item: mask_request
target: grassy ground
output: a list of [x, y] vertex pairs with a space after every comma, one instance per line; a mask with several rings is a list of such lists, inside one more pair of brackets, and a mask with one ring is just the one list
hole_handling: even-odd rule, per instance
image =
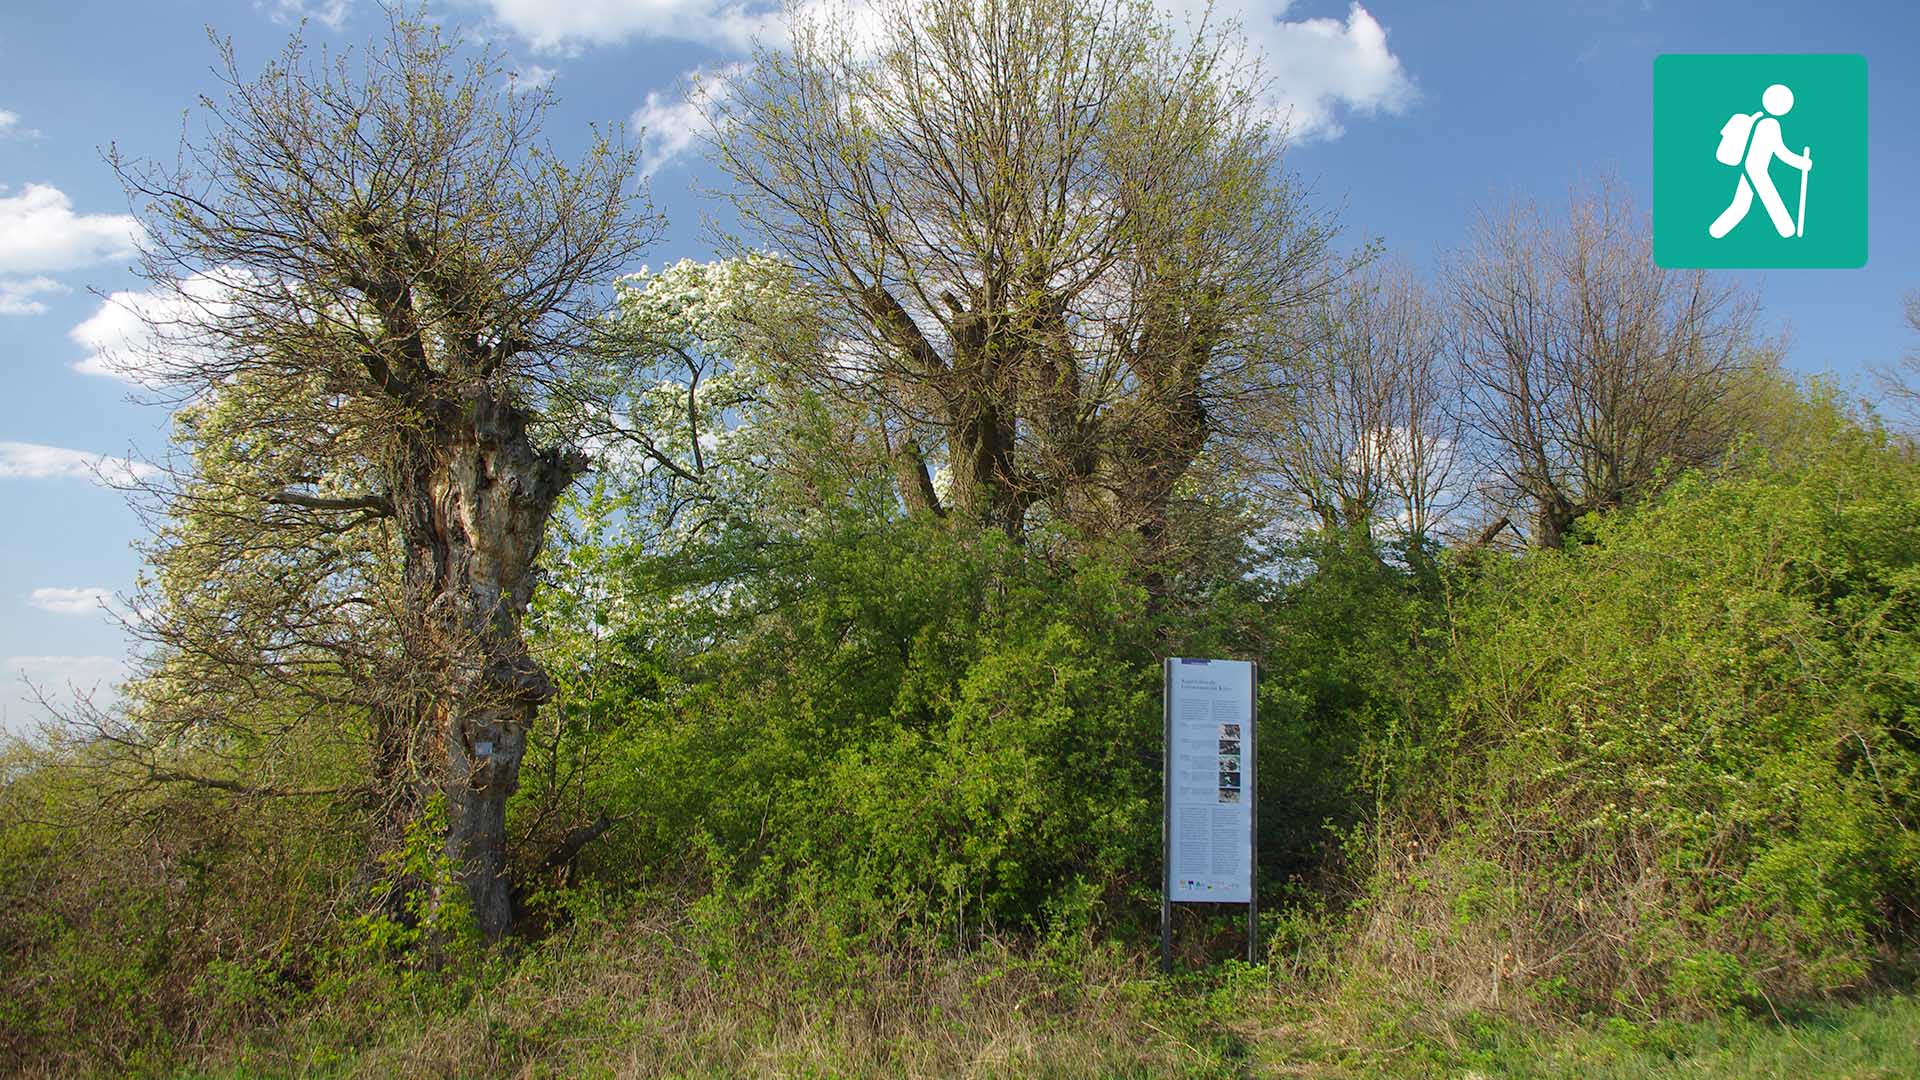
[[1649, 1077], [1700, 1078], [1902, 1078], [1920, 1075], [1920, 1002], [1908, 995], [1814, 1010], [1782, 1022], [1741, 1017], [1686, 1024], [1635, 1025], [1620, 1023], [1549, 1033], [1492, 1026], [1457, 1045], [1429, 1044], [1409, 1050], [1398, 1060], [1372, 1071], [1388, 1075], [1431, 1075], [1602, 1080]]
[[666, 921], [589, 928], [518, 958], [471, 968], [459, 976], [366, 970], [277, 1005], [273, 986], [235, 987], [230, 1025], [117, 1062], [76, 1057], [23, 1064], [29, 1074], [68, 1075], [83, 1071], [215, 1077], [296, 1076], [914, 1077], [1563, 1077], [1596, 1080], [1618, 1077], [1908, 1077], [1920, 1075], [1920, 998], [1892, 993], [1787, 1015], [1637, 1025], [1618, 1020], [1546, 1028], [1479, 1013], [1451, 1014], [1353, 984], [1315, 992], [1280, 983], [1270, 970], [1232, 963], [1167, 980], [1154, 974], [1146, 958], [1109, 948], [1060, 948], [1015, 954], [987, 947], [963, 956], [922, 951], [862, 952], [831, 943], [723, 948]]

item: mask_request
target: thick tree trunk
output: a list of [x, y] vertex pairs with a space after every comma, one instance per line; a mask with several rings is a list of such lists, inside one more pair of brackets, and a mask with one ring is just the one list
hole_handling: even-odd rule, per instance
[[970, 396], [961, 407], [950, 407], [947, 434], [952, 481], [950, 499], [956, 511], [1017, 537], [1021, 531], [1030, 494], [1020, 490], [1014, 455], [1015, 443], [1011, 411]]
[[1115, 517], [1120, 525], [1138, 530], [1148, 545], [1143, 555], [1156, 564], [1170, 557], [1171, 515], [1174, 493], [1203, 450], [1209, 431], [1209, 417], [1201, 398], [1196, 365], [1192, 371], [1179, 373], [1178, 382], [1138, 402], [1123, 423], [1130, 440], [1115, 452]]
[[931, 513], [937, 516], [944, 515], [945, 509], [933, 484], [924, 453], [917, 440], [908, 435], [899, 448], [890, 452], [897, 492], [908, 513]]
[[505, 807], [517, 784], [529, 728], [538, 706], [552, 696], [552, 684], [526, 648], [520, 626], [534, 587], [534, 567], [554, 505], [586, 463], [558, 449], [536, 450], [530, 441], [527, 412], [483, 387], [434, 403], [423, 436], [414, 443], [417, 460], [406, 463], [395, 501], [405, 542], [409, 601], [432, 644], [431, 658], [444, 679], [437, 713], [444, 755], [441, 782], [449, 815], [446, 848], [484, 938], [497, 941], [512, 924], [511, 884], [507, 876]]
[[1582, 512], [1555, 491], [1536, 497], [1533, 540], [1538, 547], [1551, 550], [1564, 549], [1566, 535]]

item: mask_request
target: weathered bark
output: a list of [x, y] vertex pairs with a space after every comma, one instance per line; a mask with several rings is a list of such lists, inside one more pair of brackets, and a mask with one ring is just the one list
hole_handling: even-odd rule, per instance
[[408, 607], [432, 645], [432, 656], [444, 682], [438, 708], [448, 820], [446, 851], [460, 879], [483, 937], [495, 941], [511, 929], [512, 891], [507, 876], [505, 806], [515, 789], [534, 712], [553, 695], [552, 683], [526, 647], [520, 628], [535, 584], [534, 567], [554, 505], [586, 464], [580, 456], [557, 449], [535, 449], [528, 434], [529, 412], [484, 385], [428, 404], [429, 418], [397, 485], [394, 499], [405, 543]]
[[1572, 505], [1555, 489], [1548, 488], [1534, 493], [1535, 503], [1533, 533], [1535, 543], [1543, 549], [1560, 550], [1565, 546], [1565, 537], [1583, 511]]
[[952, 480], [951, 500], [958, 510], [1011, 535], [1018, 535], [1025, 516], [1026, 502], [1020, 489], [1014, 457], [1015, 441], [1011, 415], [993, 401], [970, 401], [950, 411], [947, 430]]
[[908, 436], [899, 448], [891, 452], [896, 487], [903, 504], [910, 513], [931, 513], [937, 516], [944, 516], [944, 510], [927, 466], [924, 452], [915, 438]]
[[1150, 322], [1128, 354], [1128, 366], [1142, 389], [1117, 412], [1113, 426], [1121, 436], [1110, 451], [1115, 525], [1138, 530], [1147, 545], [1146, 557], [1158, 563], [1168, 553], [1169, 515], [1174, 491], [1203, 450], [1211, 430], [1201, 379], [1215, 344], [1213, 333], [1172, 311]]

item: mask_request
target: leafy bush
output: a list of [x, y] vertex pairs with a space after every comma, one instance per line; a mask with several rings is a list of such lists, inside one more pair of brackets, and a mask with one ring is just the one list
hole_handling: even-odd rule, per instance
[[1737, 1001], [1796, 997], [1860, 983], [1876, 956], [1876, 935], [1897, 910], [1911, 911], [1920, 851], [1913, 828], [1920, 785], [1920, 472], [1908, 451], [1818, 401], [1804, 407], [1798, 445], [1744, 449], [1719, 473], [1687, 475], [1645, 508], [1587, 520], [1585, 544], [1493, 565], [1466, 599], [1455, 628], [1458, 691], [1443, 722], [1416, 739], [1380, 849], [1371, 948], [1395, 969], [1429, 978], [1466, 1003], [1526, 1004], [1528, 993], [1557, 1008], [1706, 1013]]
[[1450, 675], [1443, 662], [1447, 631], [1441, 577], [1429, 566], [1410, 571], [1386, 562], [1364, 538], [1316, 535], [1286, 545], [1274, 554], [1278, 566], [1296, 568], [1264, 597], [1265, 636], [1260, 709], [1260, 830], [1264, 879], [1275, 883], [1297, 876], [1321, 889], [1342, 888], [1346, 874], [1340, 837], [1354, 838], [1378, 814], [1377, 802], [1410, 750], [1409, 743], [1446, 704]]
[[[690, 612], [679, 583], [614, 633], [624, 671], [659, 673], [654, 691], [637, 699], [627, 688], [599, 686], [592, 698], [565, 707], [625, 714], [596, 794], [610, 805], [643, 808], [645, 816], [599, 853], [601, 862], [708, 869], [692, 838], [705, 835], [725, 857], [722, 874], [745, 874], [763, 862], [824, 876], [851, 921], [884, 926], [903, 917], [969, 935], [995, 925], [1039, 925], [1047, 907], [1082, 879], [1109, 897], [1150, 876], [1158, 841], [1158, 621], [1118, 555], [1042, 557], [995, 532], [951, 527], [929, 518], [877, 525], [849, 513], [812, 536], [757, 545], [726, 581], [701, 586], [726, 598]], [[641, 565], [626, 586], [636, 593], [662, 594], [655, 566]]]
[[275, 1016], [318, 978], [324, 954], [341, 931], [333, 907], [361, 853], [350, 811], [317, 812], [313, 801], [246, 797], [192, 786], [143, 784], [111, 745], [60, 740], [0, 747], [0, 973], [0, 1071], [13, 1072], [5, 1063], [35, 1061], [52, 1074], [127, 1074], [155, 1070], [185, 1047]]

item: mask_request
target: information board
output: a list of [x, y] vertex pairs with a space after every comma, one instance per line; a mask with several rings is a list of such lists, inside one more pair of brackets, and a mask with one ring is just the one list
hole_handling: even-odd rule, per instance
[[1165, 669], [1166, 773], [1166, 899], [1172, 902], [1253, 903], [1255, 855], [1255, 664], [1243, 661], [1169, 658]]

